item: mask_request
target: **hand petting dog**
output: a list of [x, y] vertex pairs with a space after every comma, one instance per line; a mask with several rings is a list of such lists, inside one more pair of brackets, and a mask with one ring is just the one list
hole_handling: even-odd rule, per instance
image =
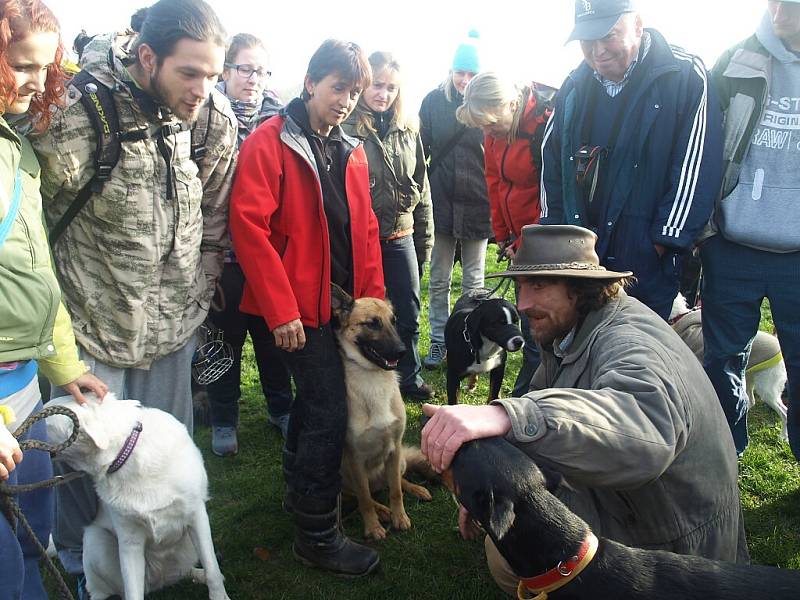
[[94, 393], [101, 402], [108, 390], [108, 385], [91, 373], [87, 372], [70, 382], [61, 386], [67, 393], [74, 397], [77, 402], [81, 405], [86, 405], [88, 401], [83, 394], [83, 390]]
[[422, 430], [421, 448], [435, 470], [440, 473], [449, 467], [455, 454], [464, 443], [477, 439], [499, 436], [504, 436], [511, 428], [511, 422], [504, 408], [499, 405], [462, 405], [442, 406], [422, 404], [423, 414], [431, 418]]

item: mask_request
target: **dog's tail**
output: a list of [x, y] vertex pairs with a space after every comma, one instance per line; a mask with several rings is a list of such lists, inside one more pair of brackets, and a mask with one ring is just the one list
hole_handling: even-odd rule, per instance
[[428, 481], [435, 481], [441, 478], [433, 469], [428, 460], [418, 446], [413, 446], [403, 445], [402, 450], [402, 455], [406, 465], [405, 473], [414, 475]]

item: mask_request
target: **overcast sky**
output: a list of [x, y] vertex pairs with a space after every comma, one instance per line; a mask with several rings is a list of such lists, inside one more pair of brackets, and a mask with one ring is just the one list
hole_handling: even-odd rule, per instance
[[[482, 58], [485, 68], [503, 71], [520, 80], [535, 80], [558, 86], [568, 72], [581, 61], [580, 50], [576, 42], [563, 46], [573, 23], [574, 0], [534, 0], [472, 1], [413, 0], [336, 2], [313, 0], [270, 2], [254, 0], [211, 0], [229, 34], [248, 31], [262, 38], [271, 50], [273, 78], [271, 86], [279, 90], [299, 88], [309, 57], [324, 38], [335, 37], [357, 42], [369, 53], [376, 50], [391, 50], [402, 63], [407, 106], [416, 107], [423, 96], [446, 76], [456, 47], [473, 27], [480, 31]], [[658, 28], [669, 41], [701, 56], [709, 68], [722, 51], [753, 32], [767, 4], [766, 0], [640, 0], [639, 4], [646, 27]], [[127, 26], [131, 14], [138, 8], [153, 3], [146, 0], [45, 0], [61, 21], [67, 46], [82, 27], [92, 34], [122, 29]]]

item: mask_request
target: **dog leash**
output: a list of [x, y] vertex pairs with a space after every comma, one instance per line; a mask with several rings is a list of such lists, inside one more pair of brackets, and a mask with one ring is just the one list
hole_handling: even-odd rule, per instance
[[[82, 477], [84, 473], [74, 472], [64, 476], [56, 476], [50, 479], [36, 483], [19, 485], [9, 485], [0, 481], [0, 510], [8, 520], [13, 528], [17, 523], [22, 526], [28, 536], [43, 558], [48, 571], [55, 581], [62, 600], [75, 600], [61, 573], [47, 554], [47, 550], [39, 541], [28, 521], [22, 512], [15, 498], [17, 494], [58, 486]], [[18, 439], [29, 430], [33, 424], [50, 416], [59, 414], [67, 417], [72, 421], [73, 429], [69, 438], [60, 444], [54, 445], [38, 440], [27, 440], [20, 443], [20, 448], [23, 452], [33, 449], [49, 452], [52, 457], [56, 455], [68, 447], [77, 439], [79, 431], [79, 423], [77, 415], [71, 410], [62, 406], [50, 406], [33, 415], [29, 416], [12, 435]]]
[[[507, 299], [506, 296], [509, 289], [511, 287], [512, 279], [507, 277], [503, 277], [497, 285], [493, 289], [492, 288], [488, 297], [498, 297], [502, 298]], [[498, 292], [502, 287], [503, 289], [498, 293]]]

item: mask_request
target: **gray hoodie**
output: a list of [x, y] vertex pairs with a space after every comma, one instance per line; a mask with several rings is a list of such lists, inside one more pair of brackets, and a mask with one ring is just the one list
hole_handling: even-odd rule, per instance
[[758, 249], [782, 253], [800, 251], [800, 56], [790, 51], [774, 33], [770, 16], [767, 11], [756, 33], [757, 39], [770, 54], [768, 70], [768, 96], [741, 167], [738, 184], [721, 203], [719, 224], [722, 234], [728, 240]]

